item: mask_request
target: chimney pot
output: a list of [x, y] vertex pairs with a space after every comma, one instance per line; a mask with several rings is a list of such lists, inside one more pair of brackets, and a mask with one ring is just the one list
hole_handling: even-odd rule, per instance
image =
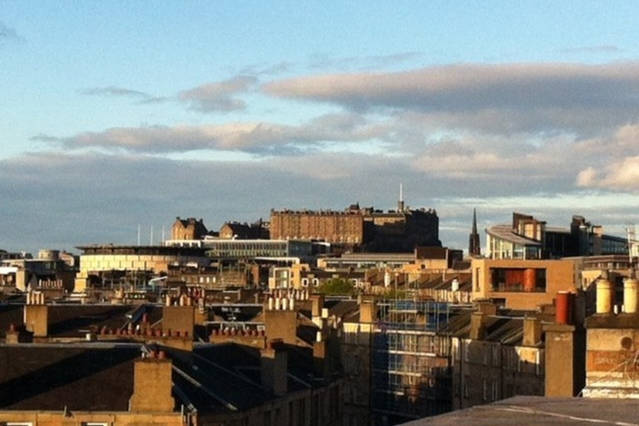
[[610, 314], [612, 309], [613, 289], [611, 282], [606, 278], [602, 277], [597, 280], [596, 285], [596, 314]]
[[571, 319], [571, 304], [572, 298], [570, 293], [566, 291], [558, 291], [556, 298], [556, 324], [569, 324]]

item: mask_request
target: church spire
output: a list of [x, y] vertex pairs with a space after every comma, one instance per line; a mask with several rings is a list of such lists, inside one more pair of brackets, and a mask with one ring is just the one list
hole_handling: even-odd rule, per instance
[[477, 234], [477, 225], [476, 212], [476, 208], [473, 208], [473, 217], [472, 230], [472, 234]]
[[473, 215], [472, 230], [469, 236], [469, 243], [468, 252], [470, 256], [480, 256], [481, 252], [480, 243], [480, 239], [479, 235], [477, 231], [477, 225], [476, 210], [474, 207], [473, 211]]

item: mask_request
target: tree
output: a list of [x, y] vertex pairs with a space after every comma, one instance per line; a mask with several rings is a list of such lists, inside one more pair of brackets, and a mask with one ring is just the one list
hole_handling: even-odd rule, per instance
[[332, 295], [352, 295], [354, 291], [354, 287], [353, 283], [348, 280], [341, 278], [332, 278], [319, 286], [318, 291], [323, 294]]

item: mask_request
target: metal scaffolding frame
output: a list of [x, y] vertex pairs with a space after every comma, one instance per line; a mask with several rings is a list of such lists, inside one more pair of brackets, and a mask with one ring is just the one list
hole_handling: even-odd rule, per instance
[[391, 424], [409, 419], [439, 414], [450, 410], [450, 370], [449, 366], [450, 346], [448, 337], [438, 335], [437, 331], [448, 323], [450, 312], [450, 304], [431, 301], [418, 301], [406, 299], [381, 300], [377, 303], [378, 321], [373, 337], [372, 366], [372, 380], [373, 410], [378, 414], [376, 424]]

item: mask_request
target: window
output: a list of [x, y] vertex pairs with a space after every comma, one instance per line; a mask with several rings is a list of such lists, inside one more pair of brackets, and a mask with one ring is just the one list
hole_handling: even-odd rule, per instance
[[483, 392], [482, 396], [484, 401], [487, 401], [488, 399], [488, 384], [486, 379], [483, 379], [482, 383], [483, 391]]
[[490, 268], [491, 282], [493, 291], [506, 292], [546, 292], [546, 270], [543, 268]]
[[498, 390], [497, 383], [498, 382], [494, 381], [492, 383], [492, 401], [496, 401], [498, 398]]

